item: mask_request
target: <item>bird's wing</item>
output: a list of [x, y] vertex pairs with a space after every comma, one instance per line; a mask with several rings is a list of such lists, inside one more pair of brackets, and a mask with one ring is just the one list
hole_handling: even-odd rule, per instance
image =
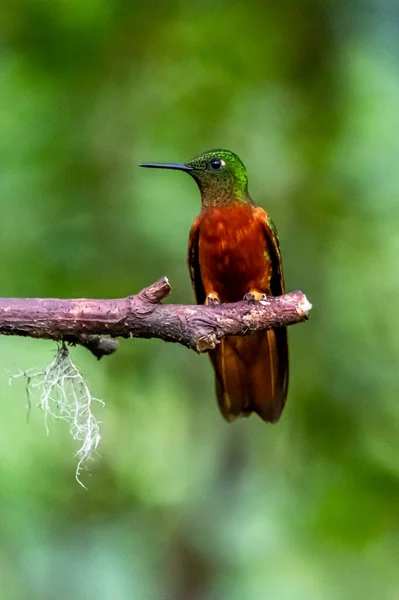
[[260, 207], [255, 208], [256, 215], [263, 227], [265, 236], [269, 250], [272, 269], [272, 274], [270, 282], [271, 294], [274, 296], [282, 295], [285, 291], [285, 286], [282, 262], [278, 234], [274, 223], [269, 215]]
[[204, 304], [206, 299], [205, 292], [200, 272], [199, 259], [199, 243], [200, 221], [200, 215], [195, 220], [189, 234], [188, 257], [188, 263], [191, 280], [196, 298], [198, 304]]

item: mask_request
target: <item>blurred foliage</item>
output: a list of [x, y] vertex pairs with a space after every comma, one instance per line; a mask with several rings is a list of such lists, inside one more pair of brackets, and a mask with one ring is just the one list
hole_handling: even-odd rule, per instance
[[33, 410], [27, 426], [25, 389], [21, 380], [8, 387], [8, 375], [24, 368], [45, 366], [55, 353], [53, 343], [9, 338], [0, 340], [2, 419], [0, 427], [0, 588], [2, 600], [104, 599], [225, 600], [398, 599], [399, 421], [398, 387], [399, 339], [396, 304], [399, 291], [398, 172], [399, 137], [398, 8], [394, 0], [285, 2], [191, 1], [123, 2], [119, 0], [10, 0], [1, 7], [0, 102], [0, 282], [3, 296], [116, 297], [131, 294], [165, 274], [172, 281], [172, 302], [193, 301], [185, 261], [189, 227], [199, 208], [199, 195], [191, 179], [179, 173], [141, 171], [135, 167], [142, 161], [182, 161], [214, 146], [236, 150], [248, 167], [252, 196], [270, 212], [279, 227], [288, 289], [303, 289], [315, 306], [308, 324], [290, 328], [292, 371], [288, 404], [281, 422], [272, 428], [254, 417], [228, 426], [219, 415], [213, 393], [213, 376], [207, 358], [158, 341], [124, 341], [116, 355], [98, 362], [81, 348], [72, 353], [90, 383], [93, 393], [107, 402], [96, 410], [102, 425], [101, 455], [85, 477], [87, 492], [74, 481], [75, 449], [62, 423], [54, 423], [47, 438], [40, 411]]

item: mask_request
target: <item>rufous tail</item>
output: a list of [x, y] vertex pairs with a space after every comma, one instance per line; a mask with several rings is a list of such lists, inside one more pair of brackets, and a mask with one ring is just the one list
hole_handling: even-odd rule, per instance
[[277, 328], [256, 333], [249, 336], [230, 336], [223, 339], [216, 349], [209, 353], [216, 374], [216, 392], [221, 413], [227, 421], [231, 421], [241, 416], [248, 416], [255, 411], [264, 421], [277, 422], [285, 405], [288, 383], [288, 356], [287, 333], [286, 328]]

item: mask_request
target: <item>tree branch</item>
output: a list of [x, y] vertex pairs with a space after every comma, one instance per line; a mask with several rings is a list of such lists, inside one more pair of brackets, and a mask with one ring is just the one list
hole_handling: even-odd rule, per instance
[[116, 300], [17, 298], [0, 298], [0, 334], [59, 340], [82, 345], [90, 349], [98, 358], [115, 350], [117, 342], [111, 338], [120, 337], [158, 338], [170, 342], [178, 342], [201, 353], [214, 348], [225, 335], [246, 335], [255, 331], [281, 326], [287, 326], [307, 320], [311, 305], [301, 291], [292, 292], [278, 297], [268, 297], [266, 301], [254, 302], [243, 301], [215, 306], [161, 304], [161, 300], [168, 296], [171, 288], [166, 276], [134, 296]]

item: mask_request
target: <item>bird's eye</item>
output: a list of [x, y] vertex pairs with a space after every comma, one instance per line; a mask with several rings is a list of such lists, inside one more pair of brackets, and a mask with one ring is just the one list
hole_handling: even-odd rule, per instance
[[225, 165], [224, 161], [220, 159], [211, 159], [213, 160], [209, 161], [208, 165], [211, 170], [217, 170], [221, 168]]

